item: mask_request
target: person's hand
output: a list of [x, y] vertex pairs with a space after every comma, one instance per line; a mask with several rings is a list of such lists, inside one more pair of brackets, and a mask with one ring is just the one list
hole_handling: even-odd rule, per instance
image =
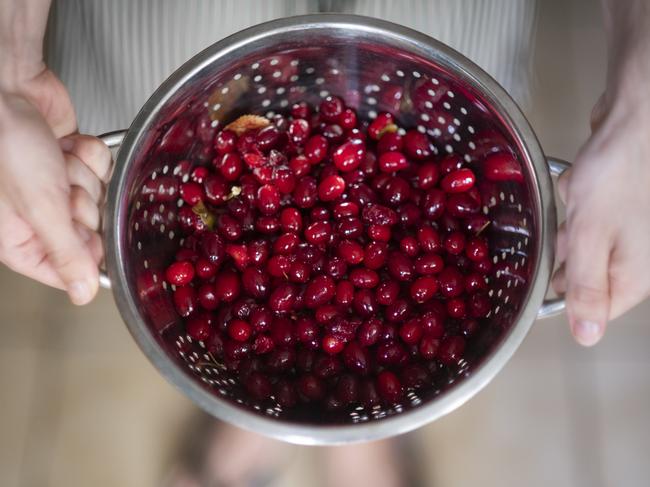
[[98, 231], [100, 220], [98, 205], [102, 197], [103, 189], [102, 181], [108, 175], [111, 158], [110, 152], [100, 140], [76, 133], [76, 119], [70, 99], [63, 85], [50, 71], [44, 70], [31, 78], [14, 84], [14, 89], [3, 89], [0, 85], [0, 261], [13, 270], [51, 286], [66, 290], [74, 304], [86, 304], [93, 298], [98, 288], [98, 265], [104, 256]]
[[615, 95], [608, 91], [597, 104], [592, 115], [592, 135], [580, 151], [573, 166], [560, 179], [559, 190], [567, 210], [567, 218], [558, 235], [557, 254], [560, 261], [565, 262], [553, 278], [553, 285], [557, 292], [566, 292], [567, 309], [572, 332], [578, 342], [587, 346], [595, 344], [604, 334], [607, 321], [618, 317], [650, 295], [650, 89], [643, 81], [640, 85], [628, 84]]

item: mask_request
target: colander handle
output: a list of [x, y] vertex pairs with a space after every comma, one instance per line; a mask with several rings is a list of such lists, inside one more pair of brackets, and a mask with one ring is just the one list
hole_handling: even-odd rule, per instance
[[[119, 149], [126, 134], [127, 130], [118, 130], [112, 132], [106, 133], [99, 136], [100, 140], [102, 140], [109, 149]], [[106, 271], [103, 267], [100, 267], [99, 272], [99, 283], [102, 288], [109, 289], [111, 288], [111, 282], [109, 277]]]
[[[538, 313], [538, 318], [545, 318], [554, 316], [563, 312], [566, 306], [565, 298], [562, 296], [557, 298], [545, 300], [542, 305]], [[564, 160], [552, 157], [547, 157], [547, 165], [552, 176], [559, 177], [563, 172], [571, 167], [571, 164]]]

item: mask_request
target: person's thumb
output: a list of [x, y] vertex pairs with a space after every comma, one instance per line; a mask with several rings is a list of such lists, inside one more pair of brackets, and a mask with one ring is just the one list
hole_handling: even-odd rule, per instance
[[587, 227], [578, 228], [572, 227], [570, 221], [569, 226], [568, 246], [566, 264], [566, 281], [567, 289], [566, 296], [568, 313], [572, 332], [576, 340], [584, 346], [591, 346], [597, 343], [604, 334], [610, 306], [610, 294], [608, 273], [610, 254], [610, 241], [596, 229], [591, 230]]

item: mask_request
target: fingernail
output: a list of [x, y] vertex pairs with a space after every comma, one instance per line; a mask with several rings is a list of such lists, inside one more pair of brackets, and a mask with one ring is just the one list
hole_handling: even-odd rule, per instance
[[73, 304], [80, 305], [86, 304], [90, 300], [91, 296], [90, 286], [84, 281], [78, 281], [73, 283], [69, 286], [67, 290], [71, 300]]
[[592, 346], [596, 344], [601, 337], [601, 325], [596, 322], [585, 320], [575, 323], [573, 330], [576, 339], [582, 346]]

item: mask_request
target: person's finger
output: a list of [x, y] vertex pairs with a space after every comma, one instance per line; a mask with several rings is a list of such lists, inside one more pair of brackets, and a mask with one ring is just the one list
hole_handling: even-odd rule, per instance
[[103, 261], [104, 253], [102, 239], [97, 231], [93, 231], [78, 221], [74, 221], [75, 228], [86, 243], [86, 245], [90, 251], [96, 264], [99, 265]]
[[82, 224], [90, 230], [98, 230], [100, 222], [100, 216], [98, 207], [96, 202], [84, 188], [77, 186], [72, 186], [70, 194], [70, 203], [71, 215], [74, 220]]
[[551, 284], [556, 294], [561, 295], [566, 294], [566, 268], [563, 263], [555, 272], [552, 278]]
[[69, 195], [55, 186], [48, 187], [40, 184], [40, 188], [22, 197], [31, 203], [23, 206], [23, 217], [32, 227], [43, 245], [45, 255], [61, 279], [73, 303], [81, 305], [90, 302], [96, 293], [98, 286], [98, 271], [93, 258], [85, 243], [74, 228], [70, 208]]
[[72, 154], [65, 154], [64, 156], [66, 164], [68, 179], [71, 186], [77, 186], [85, 189], [95, 203], [99, 203], [103, 192], [103, 189], [101, 181], [88, 166]]
[[610, 302], [608, 269], [610, 256], [611, 240], [596, 227], [588, 223], [584, 223], [580, 219], [569, 222], [566, 267], [566, 290], [567, 308], [572, 332], [579, 343], [585, 346], [591, 346], [598, 342], [604, 333], [609, 312]]
[[562, 173], [558, 179], [558, 193], [562, 202], [562, 203], [566, 205], [567, 199], [568, 185], [571, 174], [571, 167]]
[[567, 246], [568, 246], [566, 225], [566, 221], [562, 222], [558, 228], [556, 240], [556, 245], [555, 258], [557, 263], [559, 264], [563, 263], [566, 259], [567, 255]]
[[73, 134], [60, 139], [61, 148], [66, 152], [71, 154], [81, 161], [102, 181], [107, 182], [110, 172], [112, 160], [111, 152], [105, 144], [99, 139], [90, 135], [78, 134]]

